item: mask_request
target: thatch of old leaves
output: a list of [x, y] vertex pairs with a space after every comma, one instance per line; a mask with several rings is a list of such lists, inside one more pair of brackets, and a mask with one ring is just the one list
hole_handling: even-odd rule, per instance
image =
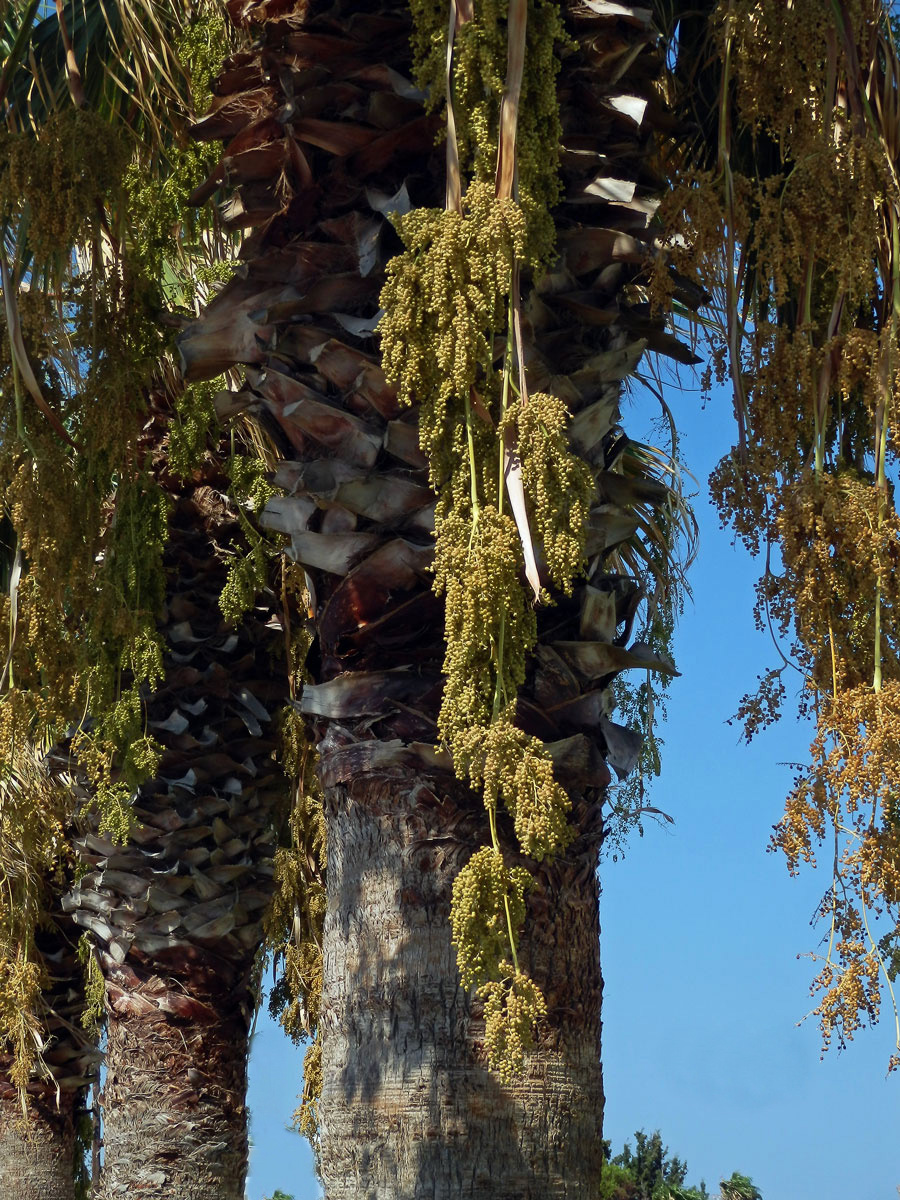
[[[198, 134], [224, 137], [241, 220], [256, 227], [244, 253], [257, 256], [179, 343], [187, 377], [202, 377], [237, 358], [252, 368], [233, 408], [262, 406], [284, 429], [295, 453], [275, 475], [291, 495], [271, 501], [262, 520], [291, 538], [291, 557], [304, 567], [319, 611], [321, 675], [304, 688], [300, 704], [329, 748], [328, 721], [342, 720], [340, 752], [349, 760], [347, 721], [361, 717], [357, 739], [373, 754], [372, 713], [385, 711], [378, 730], [437, 744], [460, 776], [483, 792], [488, 843], [460, 870], [452, 925], [463, 982], [478, 987], [490, 1008], [488, 1057], [507, 1076], [520, 1066], [544, 1001], [516, 960], [528, 867], [567, 846], [568, 788], [605, 778], [600, 755], [625, 776], [637, 762], [641, 737], [611, 721], [611, 681], [627, 667], [673, 674], [664, 632], [652, 646], [633, 635], [644, 587], [654, 599], [649, 626], [661, 629], [678, 602], [678, 573], [669, 549], [691, 524], [664, 456], [629, 441], [618, 424], [621, 382], [648, 346], [691, 362], [693, 356], [650, 315], [645, 295], [628, 289], [648, 268], [657, 182], [645, 168], [651, 142], [641, 119], [649, 99], [616, 109], [614, 99], [631, 87], [646, 92], [660, 65], [647, 13], [628, 25], [634, 73], [597, 51], [594, 104], [622, 151], [616, 185], [596, 181], [595, 158], [555, 162], [543, 152], [544, 138], [561, 120], [555, 84], [563, 32], [553, 5], [511, 5], [505, 27], [494, 8], [460, 15], [455, 33], [428, 7], [413, 10], [416, 95], [361, 104], [356, 127], [293, 123], [309, 172], [259, 111], [225, 89]], [[442, 663], [416, 623], [409, 628], [409, 674], [398, 645], [401, 614], [432, 611], [420, 595], [431, 571], [445, 610]], [[411, 150], [430, 145], [438, 121], [421, 113], [426, 87], [447, 128], [444, 194], [424, 190]], [[323, 16], [308, 35], [310, 50], [327, 45], [339, 64], [354, 60], [363, 25], [343, 35]], [[303, 34], [285, 39], [275, 14], [263, 21], [268, 59], [303, 60]], [[372, 178], [365, 216], [346, 216], [346, 156]], [[314, 219], [306, 208], [328, 191], [315, 172], [335, 173], [334, 210]], [[579, 16], [584, 55], [591, 31], [612, 28], [615, 12]], [[281, 154], [277, 189], [259, 180], [262, 153]], [[505, 809], [516, 831], [512, 855], [501, 848], [497, 815]], [[576, 348], [559, 336], [574, 309], [585, 320]], [[543, 609], [547, 610], [547, 644], [532, 658]], [[264, 112], [283, 112], [291, 98], [276, 92]], [[548, 710], [529, 692], [562, 690]], [[384, 362], [370, 354], [376, 323]], [[575, 140], [577, 119], [570, 99], [565, 116]], [[339, 392], [356, 381], [357, 391], [335, 408]], [[402, 44], [392, 69], [409, 71]], [[286, 242], [301, 265], [289, 270]], [[413, 190], [429, 199], [412, 207]]]

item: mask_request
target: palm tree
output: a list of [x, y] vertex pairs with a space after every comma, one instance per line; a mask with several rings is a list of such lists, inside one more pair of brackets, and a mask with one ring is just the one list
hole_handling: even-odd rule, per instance
[[[625, 666], [675, 669], [646, 646], [628, 647], [640, 595], [632, 570], [635, 528], [664, 522], [672, 493], [651, 476], [618, 425], [620, 384], [648, 346], [690, 361], [693, 356], [663, 331], [637, 285], [648, 261], [659, 181], [651, 166], [652, 129], [659, 111], [651, 89], [661, 63], [646, 9], [601, 4], [569, 14], [578, 45], [566, 58], [560, 85], [563, 127], [562, 200], [556, 212], [560, 261], [528, 294], [526, 359], [530, 389], [559, 393], [573, 413], [568, 436], [595, 473], [596, 488], [588, 524], [588, 577], [539, 616], [540, 641], [518, 699], [518, 725], [545, 743], [571, 800], [573, 839], [564, 852], [536, 866], [519, 962], [546, 996], [547, 1016], [520, 1073], [505, 1081], [486, 1069], [484, 1005], [458, 985], [449, 918], [453, 880], [487, 837], [483, 802], [455, 777], [448, 754], [435, 748], [442, 683], [444, 608], [432, 591], [434, 501], [416, 431], [416, 413], [403, 410], [383, 371], [372, 336], [386, 262], [398, 247], [388, 214], [443, 204], [444, 152], [433, 145], [437, 124], [410, 78], [410, 22], [405, 7], [250, 3], [229, 11], [254, 33], [254, 47], [233, 57], [215, 87], [216, 99], [194, 136], [225, 141], [221, 168], [231, 188], [227, 219], [254, 229], [242, 246], [243, 268], [179, 341], [185, 378], [205, 379], [238, 362], [248, 377], [230, 406], [260, 408], [278, 423], [283, 461], [274, 478], [287, 494], [270, 502], [262, 519], [290, 539], [289, 556], [304, 569], [317, 632], [300, 703], [316, 744], [328, 827], [327, 907], [321, 1009], [321, 1169], [328, 1196], [466, 1194], [474, 1196], [587, 1195], [600, 1170], [602, 1105], [597, 863], [609, 766], [624, 775], [638, 758], [640, 736], [610, 721], [610, 683]], [[511, 860], [526, 862], [501, 818], [498, 833]]]
[[892, 6], [873, 0], [858, 6], [837, 0], [827, 6], [801, 0], [783, 11], [746, 4], [660, 4], [681, 28], [673, 97], [692, 133], [672, 165], [682, 214], [681, 243], [694, 265], [718, 283], [720, 323], [716, 353], [733, 384], [737, 437], [709, 482], [721, 514], [753, 554], [765, 553], [766, 567], [757, 589], [756, 618], [771, 629], [779, 658], [740, 708], [749, 737], [780, 714], [795, 679], [802, 710], [816, 718], [809, 764], [799, 771], [773, 838], [793, 873], [823, 845], [832, 873], [816, 914], [828, 931], [812, 988], [824, 1044], [843, 1044], [889, 1004], [893, 1014], [893, 1066], [900, 1064], [900, 1027], [891, 957], [898, 943], [896, 791], [900, 702], [897, 612], [896, 398], [900, 324], [900, 117], [897, 86], [900, 66]]
[[224, 616], [220, 603], [232, 559], [247, 550], [240, 512], [226, 494], [229, 482], [220, 457], [209, 451], [186, 482], [170, 474], [164, 438], [172, 416], [157, 392], [150, 424], [160, 479], [173, 502], [164, 561], [167, 584], [160, 628], [164, 641], [164, 678], [145, 700], [146, 722], [164, 750], [156, 772], [133, 796], [133, 827], [124, 845], [85, 815], [76, 848], [85, 873], [63, 898], [63, 907], [92, 937], [106, 986], [106, 1030], [103, 1138], [104, 1164], [96, 1197], [117, 1196], [125, 1188], [140, 1187], [146, 1195], [243, 1199], [247, 1160], [246, 1073], [250, 1024], [257, 1002], [253, 971], [262, 941], [262, 921], [272, 896], [276, 822], [288, 803], [288, 783], [274, 759], [278, 742], [276, 717], [287, 697], [283, 631], [271, 589], [258, 589], [247, 617], [235, 623]]
[[[62, 820], [32, 792], [25, 863], [34, 878], [35, 844], [44, 850], [53, 887], [25, 887], [28, 921], [3, 940], [3, 972], [11, 971], [1, 1030], [14, 1044], [2, 1094], [39, 1090], [31, 1135], [20, 1122], [6, 1129], [11, 1166], [36, 1196], [53, 1173], [72, 1192], [72, 1083], [53, 1071], [67, 1046], [56, 1017], [40, 1027], [39, 972], [60, 954], [31, 935], [63, 901], [58, 927], [86, 929], [106, 994], [106, 1049], [103, 1196], [137, 1185], [148, 1195], [242, 1196], [246, 1164], [246, 1060], [263, 916], [273, 893], [274, 824], [287, 802], [288, 783], [274, 761], [276, 715], [287, 695], [283, 631], [259, 556], [251, 514], [227, 494], [240, 436], [220, 445], [208, 394], [189, 395], [171, 366], [153, 364], [161, 345], [146, 314], [174, 319], [203, 293], [202, 276], [228, 248], [215, 222], [173, 218], [170, 193], [184, 192], [198, 158], [178, 142], [191, 99], [183, 94], [191, 55], [197, 56], [197, 25], [179, 9], [124, 5], [55, 13], [32, 26], [37, 10], [26, 5], [19, 33], [11, 37], [4, 79], [12, 134], [4, 162], [7, 178], [24, 177], [23, 195], [4, 200], [4, 296], [9, 334], [5, 397], [14, 401], [15, 426], [7, 422], [7, 503], [15, 570], [8, 573], [12, 615], [3, 701], [5, 752], [19, 754], [23, 712], [38, 726], [75, 731], [52, 755], [79, 793]], [[41, 154], [55, 154], [71, 228], [56, 229], [41, 193]], [[68, 890], [53, 866], [74, 826], [81, 874]], [[107, 159], [103, 179], [65, 135], [91, 129]], [[53, 1034], [57, 1046], [27, 1058], [14, 1036], [16, 1007], [37, 1045]], [[64, 1015], [78, 1020], [80, 968], [67, 956], [59, 986], [72, 992]], [[35, 481], [48, 513], [16, 501], [15, 473]], [[35, 641], [16, 622], [36, 600], [49, 622]], [[54, 674], [42, 640], [62, 647], [63, 670]], [[59, 480], [76, 483], [61, 511], [54, 508]], [[46, 328], [27, 322], [27, 305], [36, 300]], [[0, 928], [17, 917], [4, 894]], [[120, 142], [123, 122], [145, 140]], [[148, 34], [160, 43], [149, 61], [143, 53]], [[129, 170], [148, 180], [139, 191]], [[47, 1078], [30, 1080], [29, 1065]]]
[[[625, 774], [639, 754], [639, 735], [611, 721], [610, 683], [627, 666], [674, 670], [658, 649], [631, 643], [640, 596], [636, 574], [667, 583], [654, 551], [677, 524], [671, 493], [620, 429], [619, 387], [647, 347], [692, 362], [650, 305], [646, 280], [654, 260], [667, 297], [690, 307], [703, 295], [656, 254], [659, 172], [651, 135], [681, 132], [655, 96], [662, 61], [647, 7], [600, 0], [572, 9], [559, 89], [562, 147], [554, 266], [512, 287], [508, 346], [488, 345], [488, 363], [513, 361], [517, 385], [566, 402], [568, 439], [592, 471], [593, 496], [585, 523], [588, 571], [569, 597], [555, 581], [529, 525], [555, 525], [516, 492], [515, 444], [501, 446], [505, 495], [516, 514], [524, 575], [555, 593], [538, 614], [538, 640], [513, 699], [518, 730], [542, 742], [567, 793], [573, 838], [551, 858], [525, 852], [508, 816], [492, 812], [491, 852], [532, 875], [515, 975], [539, 986], [546, 1009], [519, 1071], [503, 1077], [487, 1069], [498, 1026], [490, 992], [474, 995], [458, 986], [450, 922], [453, 882], [489, 846], [484, 808], [439, 742], [446, 610], [432, 589], [434, 490], [444, 483], [418, 442], [426, 418], [402, 405], [380, 362], [373, 336], [387, 263], [401, 249], [390, 214], [447, 208], [465, 216], [459, 161], [433, 145], [440, 122], [411, 78], [410, 17], [390, 0], [353, 7], [248, 0], [227, 10], [255, 41], [226, 64], [197, 139], [225, 141], [225, 153], [196, 200], [228, 183], [225, 224], [246, 230], [241, 269], [179, 343], [186, 379], [208, 379], [239, 363], [247, 381], [219, 403], [223, 412], [260, 412], [279, 441], [282, 497], [269, 503], [264, 521], [287, 538], [316, 631], [300, 706], [316, 744], [328, 829], [328, 892], [319, 1029], [321, 1164], [329, 1195], [458, 1192], [496, 1196], [589, 1194], [601, 1157], [600, 994], [596, 870], [609, 768]], [[188, 483], [171, 483], [163, 461], [166, 400], [153, 413], [160, 476], [174, 498], [176, 525], [166, 582], [167, 677], [148, 707], [165, 753], [157, 774], [138, 792], [136, 835], [125, 848], [88, 827], [81, 848], [91, 873], [71, 895], [74, 916], [98, 938], [112, 1013], [105, 1197], [139, 1182], [146, 1194], [221, 1195], [242, 1187], [243, 1137], [240, 1118], [248, 969], [267, 883], [269, 782], [257, 782], [272, 743], [246, 719], [261, 720], [273, 682], [261, 647], [271, 620], [246, 624], [244, 669], [264, 681], [261, 711], [243, 699], [243, 676], [223, 658], [230, 638], [212, 607], [236, 514], [220, 502], [215, 454]], [[484, 443], [502, 416], [491, 397], [471, 393], [465, 431]], [[192, 661], [201, 660], [207, 680], [220, 680], [218, 723], [205, 729]], [[477, 15], [462, 1], [451, 8], [461, 63], [476, 43]], [[451, 58], [451, 106], [472, 126], [472, 87]], [[229, 741], [239, 719], [248, 728], [249, 782], [243, 789]], [[515, 150], [515, 86], [508, 86], [500, 145]], [[510, 198], [515, 153], [497, 173], [497, 199]], [[232, 868], [250, 884], [250, 906], [223, 883]], [[168, 1138], [154, 1137], [145, 1091], [159, 1106]], [[523, 10], [511, 8], [507, 30], [512, 48]], [[67, 72], [68, 91], [80, 102], [79, 73]], [[197, 586], [205, 597], [196, 610], [184, 590]], [[179, 1177], [172, 1149], [189, 1165]]]
[[720, 1181], [720, 1188], [722, 1200], [762, 1200], [762, 1194], [749, 1177], [734, 1172], [729, 1179]]

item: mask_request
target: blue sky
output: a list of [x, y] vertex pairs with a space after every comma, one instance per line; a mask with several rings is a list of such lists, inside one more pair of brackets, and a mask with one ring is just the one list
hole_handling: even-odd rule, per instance
[[726, 720], [775, 655], [768, 637], [755, 631], [750, 608], [759, 565], [732, 543], [706, 501], [706, 478], [731, 439], [730, 397], [720, 392], [704, 411], [695, 393], [669, 396], [685, 438], [683, 453], [702, 488], [695, 502], [701, 525], [701, 552], [691, 574], [694, 597], [677, 631], [676, 660], [683, 674], [672, 688], [661, 779], [655, 784], [655, 804], [676, 817], [675, 826], [649, 828], [622, 862], [603, 866], [602, 945], [605, 978], [604, 1051], [607, 1091], [606, 1134], [615, 1146], [639, 1127], [660, 1128], [670, 1147], [688, 1161], [691, 1182], [704, 1177], [710, 1189], [735, 1169], [751, 1176], [768, 1200], [896, 1200], [900, 1183], [900, 1076], [884, 1077], [893, 1042], [893, 1021], [886, 1013], [881, 1027], [861, 1033], [842, 1055], [832, 1050], [820, 1061], [820, 1038], [814, 1021], [796, 1026], [808, 1009], [813, 964], [802, 955], [817, 947], [821, 933], [808, 924], [828, 876], [810, 870], [791, 880], [782, 857], [765, 850], [793, 776], [789, 764], [805, 758], [810, 730], [790, 716], [747, 747]]
[[[607, 1097], [605, 1131], [616, 1149], [638, 1129], [660, 1129], [671, 1150], [688, 1161], [690, 1183], [704, 1178], [710, 1191], [735, 1170], [751, 1176], [768, 1200], [897, 1200], [900, 1184], [900, 1076], [884, 1077], [892, 1045], [892, 1021], [860, 1035], [842, 1055], [830, 1050], [822, 1062], [815, 1022], [797, 1025], [808, 1008], [812, 963], [796, 956], [816, 948], [820, 935], [808, 925], [826, 877], [812, 872], [790, 880], [782, 858], [765, 850], [791, 780], [790, 762], [804, 759], [809, 732], [789, 716], [747, 747], [726, 720], [772, 658], [771, 642], [753, 627], [751, 608], [757, 565], [723, 532], [706, 501], [706, 476], [731, 439], [730, 399], [723, 391], [703, 408], [695, 391], [672, 391], [667, 396], [684, 436], [683, 456], [701, 486], [695, 502], [701, 529], [700, 553], [690, 575], [694, 592], [677, 632], [676, 660], [682, 675], [672, 688], [660, 779], [650, 801], [675, 817], [674, 826], [646, 824], [644, 838], [633, 837], [624, 859], [602, 863], [601, 945], [604, 968], [604, 1062]], [[306, 1143], [287, 1130], [299, 1085], [302, 1056], [262, 1017], [251, 1060], [252, 1153], [247, 1200], [261, 1200], [279, 1187], [299, 1200], [319, 1197]], [[635, 414], [625, 409], [626, 426], [635, 429]]]

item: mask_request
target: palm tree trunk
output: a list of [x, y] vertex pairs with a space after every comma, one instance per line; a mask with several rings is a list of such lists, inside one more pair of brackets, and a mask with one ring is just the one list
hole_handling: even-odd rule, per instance
[[58, 1106], [55, 1089], [42, 1086], [27, 1098], [27, 1119], [24, 1115], [15, 1089], [0, 1076], [0, 1195], [18, 1200], [74, 1200], [75, 1126], [73, 1116], [75, 1098], [72, 1092], [61, 1092]]
[[103, 1098], [104, 1166], [94, 1200], [118, 1200], [123, 1194], [137, 1192], [140, 1196], [184, 1200], [243, 1200], [248, 1148], [245, 1103], [249, 1011], [235, 999], [220, 971], [214, 979], [223, 989], [203, 1000], [187, 993], [182, 981], [163, 980], [148, 971], [141, 977], [126, 967], [112, 972], [107, 986], [111, 998], [107, 1040], [107, 1072]]
[[[250, 1020], [256, 1001], [251, 975], [262, 940], [262, 918], [273, 893], [274, 822], [287, 803], [288, 782], [273, 760], [278, 742], [274, 718], [288, 698], [282, 632], [271, 591], [259, 591], [249, 614], [236, 627], [227, 622], [218, 605], [231, 559], [246, 550], [246, 540], [218, 458], [210, 451], [192, 479], [180, 482], [166, 475], [164, 453], [156, 452], [154, 462], [173, 499], [166, 554], [167, 592], [159, 629], [165, 643], [165, 680], [146, 701], [147, 726], [164, 748], [157, 776], [140, 787], [133, 801], [134, 827], [125, 845], [115, 843], [91, 822], [76, 846], [85, 872], [62, 902], [77, 924], [91, 932], [105, 982], [107, 1030], [103, 1168], [97, 1198], [112, 1200], [137, 1189], [144, 1200], [243, 1200], [248, 1148], [245, 1099]], [[166, 396], [157, 390], [150, 397], [158, 451], [169, 415]]]
[[552, 1015], [520, 1078], [506, 1087], [483, 1065], [481, 1007], [459, 988], [449, 921], [451, 880], [480, 838], [482, 818], [452, 776], [407, 766], [353, 778], [328, 788], [329, 851], [322, 1032], [321, 1170], [328, 1200], [355, 1200], [363, 1194], [390, 1200], [415, 1197], [505, 1200], [588, 1197], [595, 1193], [601, 1158], [602, 1084], [599, 1058], [601, 990], [596, 862], [599, 828], [587, 829], [553, 873], [564, 872], [571, 884], [555, 897], [556, 881], [545, 874], [532, 896], [523, 955], [548, 999]]
[[572, 148], [561, 159], [560, 259], [534, 307], [527, 367], [533, 390], [558, 391], [574, 415], [570, 439], [593, 466], [599, 483], [588, 536], [589, 581], [541, 618], [541, 643], [518, 704], [521, 727], [549, 744], [558, 780], [570, 791], [578, 840], [553, 863], [538, 868], [521, 956], [546, 997], [549, 1015], [521, 1080], [505, 1088], [484, 1067], [482, 1013], [460, 989], [448, 918], [452, 878], [486, 838], [483, 804], [454, 780], [448, 761], [433, 749], [442, 684], [443, 611], [431, 591], [433, 504], [412, 413], [402, 413], [379, 365], [373, 333], [385, 265], [398, 242], [384, 214], [406, 203], [443, 207], [443, 154], [410, 77], [409, 15], [402, 2], [269, 4], [228, 5], [234, 19], [253, 28], [254, 46], [225, 65], [210, 115], [195, 129], [196, 137], [226, 141], [222, 169], [234, 192], [227, 208], [237, 226], [255, 226], [243, 246], [244, 267], [179, 341], [185, 377], [209, 378], [236, 362], [247, 366], [247, 384], [224, 403], [224, 411], [261, 410], [281, 432], [284, 460], [275, 477], [287, 495], [268, 504], [265, 523], [290, 537], [289, 556], [304, 568], [317, 635], [300, 704], [317, 746], [328, 821], [327, 907], [320, 1030], [324, 1080], [320, 1111], [322, 1171], [328, 1197], [591, 1197], [598, 1191], [603, 1098], [599, 1054], [601, 984], [596, 872], [607, 761], [622, 774], [633, 767], [641, 738], [609, 721], [609, 685], [621, 667], [648, 659], [627, 649], [640, 591], [632, 579], [608, 573], [608, 553], [634, 532], [631, 485], [619, 467], [628, 442], [618, 427], [620, 385], [647, 345], [674, 350], [646, 303], [631, 303], [629, 288], [647, 265], [656, 178], [648, 165], [652, 103], [638, 103], [660, 68], [647, 8], [611, 5], [598, 14], [573, 6], [572, 27], [581, 47], [567, 58], [560, 88], [563, 126]]

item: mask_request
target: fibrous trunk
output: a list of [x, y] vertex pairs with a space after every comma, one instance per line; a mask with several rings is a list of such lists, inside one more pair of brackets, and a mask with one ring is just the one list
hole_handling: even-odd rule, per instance
[[25, 1115], [14, 1088], [0, 1084], [0, 1195], [18, 1200], [74, 1200], [75, 1128], [73, 1113], [75, 1098], [72, 1092], [61, 1092], [57, 1100], [57, 1092], [51, 1087], [41, 1087], [39, 1094], [28, 1095]]
[[387, 770], [334, 785], [328, 791], [330, 903], [325, 928], [321, 1166], [329, 1200], [416, 1197], [510, 1200], [590, 1196], [600, 1174], [602, 1091], [599, 1056], [601, 994], [596, 859], [600, 833], [595, 823], [568, 851], [565, 865], [546, 872], [533, 892], [521, 960], [546, 994], [553, 1016], [518, 1080], [504, 1087], [484, 1063], [480, 1009], [459, 987], [449, 921], [451, 879], [483, 838], [482, 819], [452, 776], [420, 769]]
[[190, 996], [184, 991], [171, 992], [163, 981], [147, 972], [142, 980], [126, 969], [111, 972], [111, 988], [119, 997], [112, 1003], [107, 1038], [107, 1070], [103, 1099], [105, 1164], [94, 1200], [112, 1200], [137, 1188], [142, 1196], [176, 1197], [180, 1200], [243, 1200], [247, 1161], [247, 1128], [245, 1102], [249, 1016], [246, 1004], [225, 988], [221, 973], [211, 975], [212, 992], [201, 1002], [195, 985]]

